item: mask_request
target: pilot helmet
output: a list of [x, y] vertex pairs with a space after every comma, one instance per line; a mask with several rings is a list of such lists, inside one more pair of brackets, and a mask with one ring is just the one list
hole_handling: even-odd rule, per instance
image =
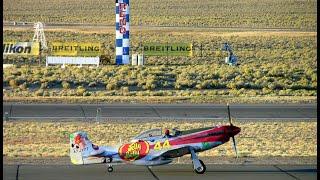
[[165, 131], [165, 135], [169, 135], [169, 129], [166, 129]]

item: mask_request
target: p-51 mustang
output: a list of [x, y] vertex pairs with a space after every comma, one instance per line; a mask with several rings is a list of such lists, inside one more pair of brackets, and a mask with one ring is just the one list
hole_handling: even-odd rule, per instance
[[113, 147], [109, 146], [98, 146], [93, 144], [88, 138], [87, 133], [79, 131], [70, 135], [70, 154], [71, 162], [78, 165], [104, 163], [108, 163], [108, 172], [112, 172], [113, 168], [112, 165], [116, 163], [128, 163], [136, 165], [151, 166], [161, 165], [171, 163], [173, 159], [187, 154], [191, 154], [191, 158], [193, 165], [194, 171], [199, 174], [203, 174], [206, 170], [206, 167], [202, 160], [199, 159], [196, 153], [211, 149], [229, 141], [230, 137], [232, 138], [235, 151], [237, 155], [237, 151], [234, 136], [240, 132], [240, 128], [233, 125], [231, 121], [229, 105], [228, 106], [228, 116], [230, 125], [218, 126], [182, 131], [176, 130], [174, 134], [170, 135], [167, 130], [165, 136], [162, 135], [161, 129], [154, 129], [146, 131], [135, 137], [131, 141], [131, 143], [127, 143], [120, 146]]

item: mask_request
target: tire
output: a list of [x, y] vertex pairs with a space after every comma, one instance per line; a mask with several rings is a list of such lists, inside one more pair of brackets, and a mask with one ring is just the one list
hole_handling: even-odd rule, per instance
[[110, 166], [107, 168], [108, 172], [112, 172], [113, 171], [113, 167], [111, 166]]
[[200, 170], [194, 169], [194, 171], [198, 174], [202, 174], [206, 171], [206, 167], [202, 160], [199, 160], [202, 166], [202, 170], [198, 171]]

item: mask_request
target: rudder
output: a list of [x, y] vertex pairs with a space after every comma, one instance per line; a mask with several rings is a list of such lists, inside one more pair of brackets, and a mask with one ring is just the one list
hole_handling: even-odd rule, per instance
[[72, 163], [77, 165], [90, 164], [101, 163], [105, 161], [105, 158], [102, 156], [98, 156], [98, 155], [103, 153], [103, 150], [97, 146], [92, 144], [92, 142], [88, 139], [87, 134], [86, 132], [79, 131], [72, 134], [70, 134], [70, 144], [69, 142], [70, 148], [70, 158]]

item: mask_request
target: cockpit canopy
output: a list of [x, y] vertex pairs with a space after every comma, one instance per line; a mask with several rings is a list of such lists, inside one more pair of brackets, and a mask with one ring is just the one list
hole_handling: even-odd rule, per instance
[[133, 137], [131, 141], [144, 140], [150, 140], [155, 139], [161, 137], [162, 137], [162, 129], [158, 128], [157, 129], [153, 129], [145, 131], [134, 137]]

